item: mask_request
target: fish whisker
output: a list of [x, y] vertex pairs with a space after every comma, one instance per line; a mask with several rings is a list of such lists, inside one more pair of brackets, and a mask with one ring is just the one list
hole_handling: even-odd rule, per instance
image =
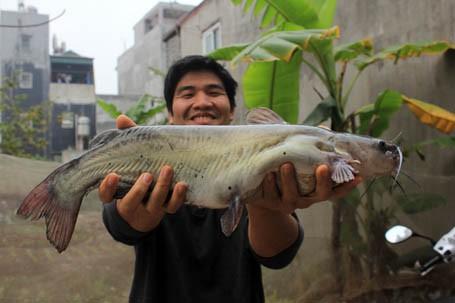
[[401, 137], [402, 136], [402, 132], [400, 131], [394, 138], [390, 140], [390, 142], [395, 144]]
[[397, 179], [394, 179], [395, 183], [400, 190], [406, 198], [407, 200], [407, 195], [403, 187], [398, 181]]
[[417, 186], [418, 186], [419, 189], [422, 189], [422, 187], [420, 183], [419, 183], [414, 179], [407, 173], [404, 171], [400, 172], [411, 181]]
[[369, 182], [365, 190], [360, 197], [359, 200], [361, 200], [371, 187], [377, 179], [378, 178], [375, 178]]

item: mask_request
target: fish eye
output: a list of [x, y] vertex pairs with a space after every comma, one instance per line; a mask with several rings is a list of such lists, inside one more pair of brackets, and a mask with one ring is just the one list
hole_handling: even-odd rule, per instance
[[386, 145], [385, 141], [381, 141], [383, 140], [379, 141], [378, 146], [380, 150], [384, 152], [387, 151], [387, 143]]

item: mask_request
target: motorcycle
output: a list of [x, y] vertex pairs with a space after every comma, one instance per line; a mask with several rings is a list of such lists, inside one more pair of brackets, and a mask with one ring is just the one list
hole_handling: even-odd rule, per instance
[[441, 263], [449, 263], [455, 261], [455, 227], [453, 228], [447, 233], [440, 238], [437, 242], [431, 238], [417, 233], [408, 227], [401, 225], [395, 225], [386, 231], [385, 236], [386, 240], [391, 244], [395, 244], [403, 242], [413, 237], [417, 237], [425, 239], [429, 241], [433, 247], [433, 249], [436, 253], [434, 257], [422, 264], [418, 260], [416, 264], [421, 276], [424, 276], [434, 269], [435, 266]]
[[[432, 247], [432, 256], [428, 258], [422, 265], [418, 259], [413, 266], [419, 273], [422, 278], [431, 272], [437, 266], [444, 263], [450, 263], [455, 261], [455, 227], [445, 234], [437, 241], [436, 241], [430, 237], [423, 235], [417, 233], [408, 227], [401, 225], [395, 225], [386, 231], [385, 238], [389, 243], [394, 244], [401, 243], [413, 237], [423, 238], [430, 242]], [[450, 287], [452, 290], [443, 293], [439, 291], [435, 293], [430, 301], [440, 303], [455, 303], [455, 297], [453, 292], [453, 287]], [[449, 277], [444, 278], [444, 281], [448, 279], [454, 281]], [[452, 284], [449, 280], [448, 284]]]

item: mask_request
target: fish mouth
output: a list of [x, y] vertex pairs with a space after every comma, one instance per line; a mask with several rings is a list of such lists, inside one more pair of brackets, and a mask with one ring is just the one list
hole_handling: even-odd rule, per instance
[[387, 159], [391, 160], [393, 164], [393, 168], [391, 172], [392, 177], [395, 179], [397, 178], [401, 170], [402, 165], [403, 161], [403, 155], [400, 149], [397, 145], [393, 144], [386, 143], [385, 141], [380, 140], [377, 144], [378, 149], [384, 154]]
[[386, 156], [391, 157], [394, 162], [394, 167], [395, 167], [392, 171], [392, 175], [395, 180], [399, 177], [398, 176], [400, 173], [403, 161], [403, 155], [399, 147], [397, 146], [394, 147], [396, 148], [394, 152], [388, 151], [385, 152]]

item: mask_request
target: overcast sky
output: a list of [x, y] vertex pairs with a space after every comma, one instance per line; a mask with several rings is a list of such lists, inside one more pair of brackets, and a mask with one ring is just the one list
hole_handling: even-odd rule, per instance
[[[47, 14], [51, 18], [59, 15], [62, 11], [67, 10], [64, 15], [50, 24], [50, 44], [54, 33], [60, 42], [65, 41], [67, 48], [83, 56], [94, 58], [96, 93], [101, 94], [117, 94], [117, 75], [115, 69], [118, 56], [133, 44], [133, 26], [152, 8], [160, 1], [156, 0], [49, 0], [25, 0], [25, 6], [35, 6], [40, 14]], [[18, 0], [0, 0], [0, 10], [17, 10]], [[203, 0], [178, 0], [179, 3], [197, 5]], [[175, 2], [171, 0], [162, 0], [162, 2]], [[52, 52], [52, 46], [49, 51]]]

